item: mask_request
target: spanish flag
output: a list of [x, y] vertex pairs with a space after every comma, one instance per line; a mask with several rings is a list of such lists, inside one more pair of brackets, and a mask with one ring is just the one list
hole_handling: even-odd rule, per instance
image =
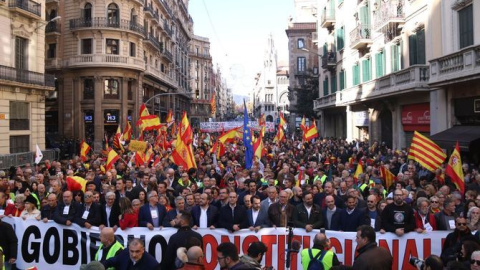
[[191, 144], [187, 145], [182, 139], [180, 135], [178, 132], [175, 147], [172, 153], [171, 157], [176, 165], [182, 165], [185, 169], [196, 168], [195, 158], [194, 160], [192, 145]]
[[263, 140], [263, 135], [265, 128], [265, 126], [263, 126], [261, 131], [260, 132], [259, 136], [254, 142], [253, 146], [254, 156], [258, 158], [259, 159], [261, 159], [262, 156], [265, 155], [264, 145]]
[[180, 129], [180, 136], [181, 140], [183, 140], [186, 145], [191, 144], [193, 140], [193, 134], [186, 112], [183, 112]]
[[120, 128], [120, 124], [117, 129], [117, 131], [114, 137], [113, 142], [113, 146], [117, 149], [119, 149], [122, 153], [124, 150], [121, 140], [122, 142], [122, 137], [123, 135]]
[[81, 191], [85, 192], [86, 184], [87, 181], [83, 178], [78, 176], [67, 176], [66, 180], [67, 188], [70, 191], [76, 191], [81, 190]]
[[237, 137], [239, 139], [243, 138], [243, 134], [242, 127], [238, 127], [230, 130], [221, 135], [218, 139], [222, 144], [224, 144], [228, 142], [234, 142]]
[[108, 152], [106, 168], [107, 172], [108, 171], [113, 168], [114, 165], [117, 160], [120, 159], [120, 158], [116, 152], [112, 149], [111, 148]]
[[132, 129], [131, 125], [129, 121], [126, 121], [126, 125], [123, 133], [123, 138], [126, 142], [130, 142], [132, 134]]
[[274, 138], [273, 142], [276, 143], [282, 142], [285, 138], [285, 135], [283, 129], [281, 125], [280, 126], [279, 124], [278, 129], [276, 136]]
[[439, 168], [446, 158], [446, 155], [439, 146], [429, 139], [423, 135], [416, 131], [415, 130], [414, 134], [408, 155], [408, 158], [418, 162], [424, 167], [428, 170], [434, 172], [438, 168]]
[[285, 128], [287, 124], [287, 123], [282, 112], [280, 110], [279, 115], [280, 118], [279, 125], [280, 126], [283, 128]]
[[310, 141], [311, 139], [316, 138], [318, 137], [318, 133], [315, 120], [314, 122], [313, 120], [313, 124], [305, 131], [304, 132], [304, 138], [306, 141]]
[[445, 172], [451, 179], [452, 183], [454, 183], [458, 189], [459, 190], [464, 194], [465, 192], [464, 174], [463, 173], [459, 145], [457, 140], [456, 146], [454, 150], [449, 159]]
[[301, 122], [300, 126], [301, 130], [305, 133], [307, 130], [306, 121], [305, 116], [303, 116]]
[[83, 139], [80, 146], [80, 156], [83, 162], [85, 162], [87, 159], [87, 155], [91, 148]]
[[174, 120], [172, 109], [169, 109], [168, 114], [166, 118], [166, 121], [165, 121], [168, 125], [168, 127], [174, 123], [175, 119]]
[[358, 163], [357, 167], [355, 171], [354, 176], [355, 183], [357, 183], [357, 182], [359, 175], [363, 173], [364, 172], [363, 169], [363, 164], [361, 160]]
[[381, 166], [380, 169], [380, 175], [385, 181], [385, 188], [387, 191], [392, 184], [393, 184], [396, 179], [395, 175], [388, 169], [384, 166]]
[[216, 112], [216, 104], [215, 95], [215, 91], [212, 92], [214, 93], [212, 93], [210, 101], [211, 113], [212, 116], [215, 116]]
[[161, 128], [161, 125], [159, 117], [155, 115], [147, 115], [149, 116], [145, 116], [140, 119], [139, 122], [141, 122], [140, 127], [141, 129], [146, 131], [153, 130], [157, 130]]
[[225, 146], [218, 140], [213, 146], [210, 150], [210, 153], [212, 153], [216, 154], [217, 158], [218, 159], [226, 153]]

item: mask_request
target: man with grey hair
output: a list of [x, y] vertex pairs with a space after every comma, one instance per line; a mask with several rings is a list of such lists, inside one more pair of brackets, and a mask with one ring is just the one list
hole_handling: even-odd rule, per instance
[[116, 197], [115, 193], [110, 191], [106, 193], [105, 198], [105, 202], [106, 203], [101, 206], [101, 214], [102, 218], [101, 225], [98, 227], [101, 229], [104, 227], [110, 227], [114, 228], [115, 231], [119, 224], [119, 220], [118, 218], [120, 214], [120, 212], [119, 205], [114, 203], [115, 201], [115, 197]]
[[163, 226], [166, 227], [174, 227], [175, 225], [175, 219], [180, 212], [185, 210], [185, 199], [181, 196], [177, 196], [175, 199], [175, 209], [171, 209], [166, 215], [163, 221]]
[[437, 229], [436, 221], [434, 215], [430, 213], [430, 202], [427, 198], [423, 197], [421, 197], [417, 199], [417, 208], [418, 210], [414, 213], [415, 225], [415, 231], [419, 233], [430, 232]]
[[166, 213], [166, 208], [162, 205], [158, 203], [159, 201], [157, 191], [153, 190], [147, 194], [148, 204], [143, 205], [139, 210], [138, 221], [140, 227], [147, 227], [150, 231], [157, 227], [163, 227], [163, 221], [165, 217]]
[[118, 270], [143, 269], [156, 269], [159, 265], [158, 261], [150, 254], [147, 252], [145, 252], [145, 244], [141, 239], [135, 238], [129, 242], [128, 248], [121, 251], [118, 255], [103, 262], [105, 268], [113, 267]]
[[275, 186], [269, 186], [267, 189], [267, 198], [261, 201], [260, 207], [260, 211], [263, 213], [267, 213], [268, 212], [268, 208], [274, 203], [278, 201], [278, 192]]
[[58, 205], [54, 213], [53, 218], [53, 219], [56, 223], [68, 226], [71, 226], [74, 221], [75, 218], [78, 211], [79, 206], [78, 205], [74, 200], [73, 202], [73, 197], [72, 192], [67, 190], [63, 194], [63, 202]]

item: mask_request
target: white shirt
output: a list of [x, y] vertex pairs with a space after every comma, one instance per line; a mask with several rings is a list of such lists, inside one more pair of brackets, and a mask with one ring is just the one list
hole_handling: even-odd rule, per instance
[[107, 219], [106, 218], [107, 222], [107, 227], [110, 227], [110, 223], [109, 219], [111, 212], [112, 208], [107, 205], [106, 207], [106, 211]]
[[258, 217], [259, 211], [260, 210], [256, 211], [253, 209], [252, 210], [252, 215], [253, 223], [254, 225]]
[[199, 228], [208, 228], [208, 223], [207, 212], [208, 208], [204, 209], [201, 207], [200, 206], [201, 214], [200, 212], [199, 224]]
[[305, 206], [306, 209], [308, 214], [308, 219], [310, 217], [312, 206], [309, 207]]

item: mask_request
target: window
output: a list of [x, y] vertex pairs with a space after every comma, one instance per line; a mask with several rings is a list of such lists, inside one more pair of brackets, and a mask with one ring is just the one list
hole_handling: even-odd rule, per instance
[[92, 5], [89, 3], [87, 3], [84, 7], [82, 16], [85, 20], [87, 23], [87, 21], [91, 21], [92, 15]]
[[376, 74], [376, 78], [379, 78], [385, 75], [385, 55], [383, 49], [382, 51], [376, 54], [375, 55], [375, 60]]
[[128, 96], [128, 100], [133, 100], [133, 85], [134, 81], [130, 80], [129, 80], [127, 84], [127, 90]]
[[341, 70], [339, 74], [339, 84], [340, 90], [341, 90], [345, 89], [346, 85], [346, 77], [345, 70]]
[[28, 70], [28, 40], [23, 38], [17, 37], [15, 39], [15, 66], [17, 69], [24, 70]]
[[303, 38], [301, 38], [297, 40], [297, 43], [298, 49], [303, 49], [305, 46], [305, 42]]
[[51, 43], [53, 44], [48, 44], [47, 58], [55, 58], [56, 56], [56, 43]]
[[109, 99], [115, 99], [119, 97], [119, 84], [118, 80], [114, 79], [108, 79], [103, 83], [105, 84], [104, 97], [104, 98]]
[[420, 64], [425, 64], [426, 62], [425, 51], [425, 33], [424, 29], [421, 29], [415, 34], [409, 36], [409, 51], [410, 67], [411, 65]]
[[370, 59], [366, 59], [362, 61], [362, 82], [370, 81], [371, 79], [371, 61]]
[[94, 79], [92, 78], [87, 78], [82, 82], [84, 82], [83, 99], [94, 99]]
[[331, 82], [331, 92], [332, 94], [336, 92], [337, 90], [337, 81], [336, 74], [334, 75], [332, 75]]
[[29, 146], [30, 144], [29, 135], [23, 135], [19, 136], [10, 136], [10, 154], [17, 153], [21, 153], [28, 152], [30, 151]]
[[119, 53], [119, 40], [117, 39], [106, 39], [106, 53], [109, 54], [113, 54], [118, 55]]
[[116, 4], [112, 3], [108, 5], [107, 17], [108, 23], [110, 27], [118, 27], [119, 25], [119, 12], [118, 7]]
[[81, 42], [81, 54], [92, 54], [92, 47], [93, 39], [82, 39]]
[[337, 38], [337, 50], [339, 51], [343, 49], [344, 47], [344, 25], [336, 30]]
[[297, 68], [298, 72], [305, 72], [306, 70], [306, 58], [304, 57], [297, 57]]
[[323, 96], [327, 96], [329, 95], [328, 82], [328, 77], [326, 77], [323, 82]]
[[397, 44], [395, 44], [391, 46], [391, 68], [392, 72], [395, 72], [400, 70], [403, 68], [402, 57], [401, 43]]
[[352, 67], [352, 81], [354, 87], [360, 83], [360, 69], [358, 64], [357, 64]]
[[468, 46], [473, 45], [474, 36], [473, 35], [473, 5], [469, 5], [469, 6], [458, 11], [459, 21], [459, 32], [460, 44], [460, 48], [463, 48]]
[[10, 101], [9, 113], [10, 121], [9, 119], [10, 130], [29, 130], [29, 103], [24, 102]]

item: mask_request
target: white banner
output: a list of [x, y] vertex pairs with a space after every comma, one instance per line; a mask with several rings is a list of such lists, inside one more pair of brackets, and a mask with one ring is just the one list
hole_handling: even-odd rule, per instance
[[[243, 122], [201, 122], [200, 125], [200, 130], [203, 132], [219, 132], [226, 131], [243, 126]], [[266, 132], [274, 132], [274, 130], [275, 126], [273, 122], [266, 122], [266, 124], [265, 128]], [[255, 130], [255, 131], [259, 131], [260, 130], [260, 126], [259, 126], [257, 121], [249, 121], [249, 122], [248, 126]]]
[[[100, 243], [99, 236], [99, 230], [96, 226], [89, 230], [76, 225], [68, 226], [59, 225], [53, 222], [45, 223], [33, 220], [24, 221], [19, 218], [3, 218], [4, 221], [14, 225], [18, 241], [17, 268], [24, 269], [35, 265], [39, 269], [48, 269], [77, 270], [80, 266], [92, 260]], [[219, 269], [216, 248], [222, 242], [232, 242], [240, 249], [240, 254], [245, 254], [250, 243], [261, 240], [268, 248], [261, 265], [272, 266], [278, 270], [285, 269], [286, 246], [288, 237], [286, 228], [265, 228], [256, 233], [247, 230], [231, 233], [223, 229], [199, 229], [198, 232], [203, 235], [206, 269]], [[394, 269], [416, 269], [409, 265], [409, 257], [425, 258], [431, 254], [440, 255], [444, 239], [448, 233], [447, 231], [436, 231], [429, 233], [421, 234], [413, 232], [397, 238], [393, 233], [377, 234], [377, 241], [379, 245], [386, 248], [393, 254], [394, 262]], [[132, 228], [124, 231], [118, 229], [116, 233], [117, 239], [125, 245], [130, 238], [140, 238], [145, 240], [146, 250], [160, 262], [169, 239], [177, 230], [172, 228], [149, 230], [145, 228]], [[332, 249], [337, 255], [340, 262], [346, 265], [352, 265], [355, 255], [355, 232], [325, 231], [332, 244]], [[301, 249], [310, 247], [313, 243], [313, 239], [318, 230], [308, 233], [303, 229], [294, 229], [294, 239], [299, 241], [302, 245]], [[293, 254], [292, 259], [291, 269], [302, 269], [300, 258], [300, 254]]]

